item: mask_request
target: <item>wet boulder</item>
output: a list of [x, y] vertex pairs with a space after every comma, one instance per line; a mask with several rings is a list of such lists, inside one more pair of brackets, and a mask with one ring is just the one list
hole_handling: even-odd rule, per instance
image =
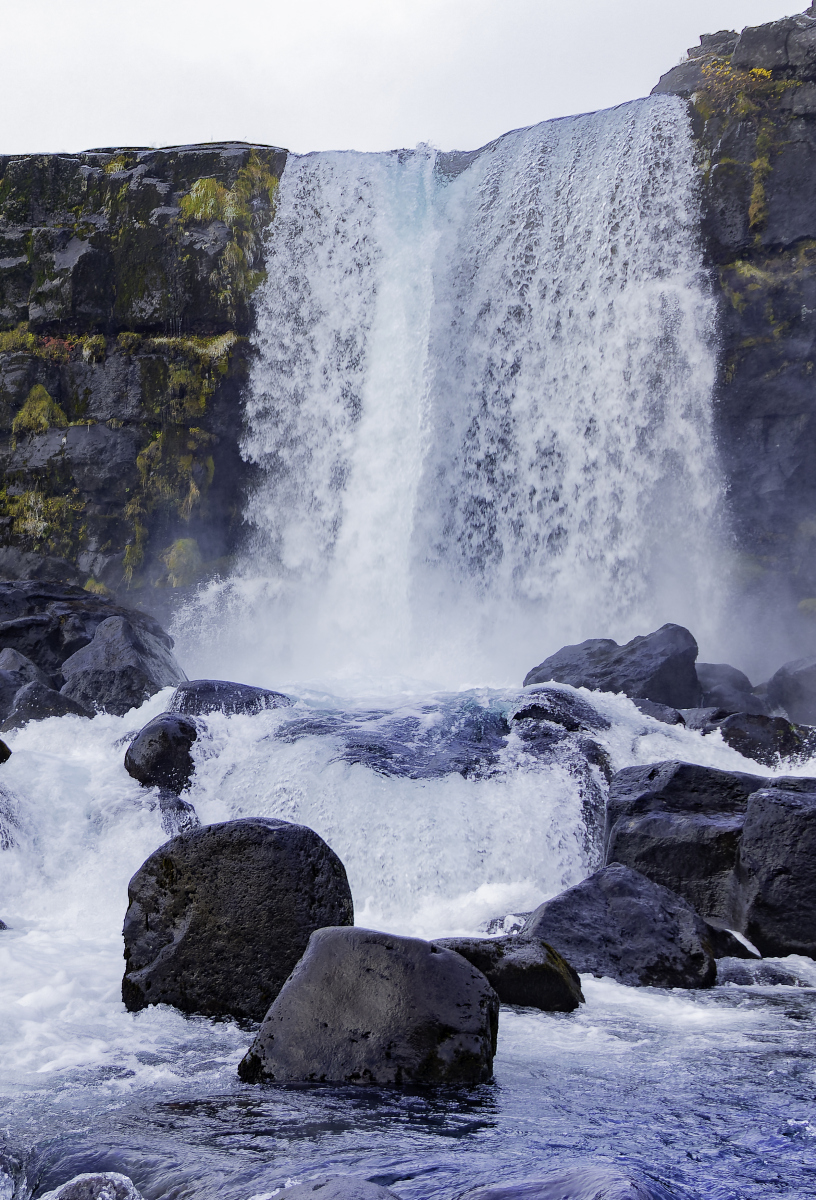
[[26, 683], [16, 694], [11, 710], [0, 726], [0, 733], [20, 728], [32, 720], [40, 720], [56, 716], [74, 715], [86, 718], [93, 716], [93, 712], [83, 705], [55, 690], [38, 682]]
[[658, 1183], [631, 1172], [623, 1171], [608, 1163], [579, 1162], [560, 1167], [538, 1179], [478, 1188], [465, 1193], [460, 1200], [673, 1200], [672, 1195]]
[[324, 1176], [286, 1189], [284, 1194], [287, 1200], [398, 1200], [395, 1194], [387, 1189], [362, 1177], [349, 1175], [341, 1176]]
[[172, 639], [161, 631], [157, 634], [122, 616], [112, 616], [103, 621], [97, 628], [92, 641], [65, 660], [61, 668], [66, 681], [61, 692], [78, 703], [93, 710], [99, 709], [119, 715], [139, 706], [164, 687], [177, 685], [186, 678], [172, 652]]
[[816, 958], [816, 779], [782, 781], [802, 789], [780, 788], [778, 779], [773, 781], [774, 786], [755, 792], [748, 803], [740, 848], [738, 869], [740, 922], [737, 926], [765, 957], [798, 954]]
[[746, 945], [747, 939], [741, 940], [737, 933], [715, 919], [705, 921], [707, 932], [708, 940], [716, 960], [727, 958], [750, 959], [756, 959], [760, 958], [759, 952]]
[[767, 683], [767, 695], [769, 703], [775, 708], [783, 708], [792, 721], [812, 726], [816, 724], [816, 654], [786, 663], [773, 676]]
[[194, 721], [187, 717], [172, 713], [162, 713], [144, 726], [129, 745], [124, 761], [125, 768], [131, 776], [145, 787], [158, 787], [177, 794], [181, 792], [188, 786], [194, 770], [191, 748], [199, 734]]
[[641, 713], [663, 723], [671, 725], [685, 725], [685, 719], [679, 710], [647, 699], [639, 698], [633, 698], [632, 702]]
[[799, 974], [794, 970], [782, 964], [764, 959], [754, 959], [750, 962], [736, 956], [717, 961], [717, 985], [730, 983], [742, 986], [783, 986], [812, 987], [813, 982]]
[[141, 1195], [127, 1176], [114, 1172], [82, 1173], [53, 1190], [41, 1195], [40, 1200], [142, 1200]]
[[564, 647], [527, 674], [523, 686], [553, 681], [591, 689], [624, 694], [633, 698], [643, 698], [678, 709], [697, 706], [702, 693], [695, 670], [698, 648], [695, 640], [688, 630], [674, 624], [666, 624], [654, 633], [633, 639], [622, 647], [610, 639], [591, 639], [578, 645]]
[[696, 663], [696, 672], [703, 691], [702, 706], [718, 708], [725, 713], [740, 713], [756, 715], [768, 715], [768, 706], [764, 699], [754, 694], [750, 681], [744, 673], [726, 664], [718, 664]]
[[485, 976], [503, 1004], [532, 1007], [545, 1011], [571, 1012], [584, 1002], [578, 974], [560, 955], [544, 942], [510, 936], [492, 938], [455, 938], [435, 939], [434, 945], [459, 953]]
[[604, 847], [605, 863], [621, 863], [682, 896], [705, 918], [718, 918], [731, 928], [735, 928], [735, 871], [748, 797], [767, 782], [762, 776], [724, 771], [695, 764], [671, 761], [623, 769], [613, 778], [607, 803]]
[[8, 645], [0, 654], [0, 671], [13, 673], [22, 677], [25, 682], [37, 682], [47, 686], [52, 686], [52, 680], [30, 659]]
[[560, 726], [569, 732], [594, 732], [610, 729], [610, 722], [604, 717], [585, 699], [573, 691], [562, 688], [533, 687], [526, 693], [520, 707], [513, 712], [511, 720], [516, 722], [527, 720], [546, 721]]
[[163, 830], [170, 837], [174, 837], [178, 834], [200, 827], [201, 823], [193, 804], [172, 791], [161, 789], [159, 797], [159, 805]]
[[719, 729], [725, 742], [745, 757], [769, 767], [777, 766], [781, 759], [803, 759], [811, 756], [816, 750], [816, 730], [806, 726], [794, 724], [782, 717], [773, 717], [742, 712], [733, 714], [713, 724], [709, 730]]
[[310, 935], [321, 926], [341, 926], [353, 923], [352, 899], [344, 867], [335, 853], [315, 832], [304, 826], [268, 818], [249, 818], [190, 829], [172, 838], [152, 854], [130, 880], [124, 930], [126, 969], [121, 987], [127, 1010], [137, 1011], [150, 1004], [167, 1003], [187, 1012], [261, 1020], [308, 944]]
[[425, 941], [357, 928], [318, 929], [311, 937], [308, 948], [267, 1013], [256, 1038], [238, 1069], [244, 1082], [281, 1081], [344, 1082], [348, 1083], [477, 1085], [491, 1079], [498, 1027], [499, 1000], [484, 975], [458, 954]]
[[239, 713], [254, 714], [270, 709], [290, 706], [293, 702], [288, 696], [264, 688], [218, 680], [204, 680], [183, 681], [177, 688], [170, 702], [169, 712], [190, 715], [205, 715], [216, 711], [231, 715]]
[[539, 906], [526, 921], [519, 938], [537, 938], [552, 946], [578, 971], [611, 978], [627, 985], [692, 988], [710, 987], [714, 982], [716, 969], [704, 922], [683, 898], [628, 867], [615, 863], [595, 873], [583, 882]]

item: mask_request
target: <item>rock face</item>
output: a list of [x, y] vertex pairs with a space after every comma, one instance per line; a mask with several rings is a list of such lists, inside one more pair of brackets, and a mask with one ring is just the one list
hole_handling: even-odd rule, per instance
[[217, 680], [194, 680], [181, 683], [174, 694], [169, 707], [171, 713], [194, 715], [203, 715], [218, 711], [231, 715], [239, 713], [254, 714], [262, 711], [292, 705], [291, 699], [283, 694], [254, 686]]
[[68, 658], [61, 666], [66, 680], [61, 693], [88, 708], [96, 707], [121, 715], [142, 703], [164, 687], [176, 685], [185, 677], [169, 646], [169, 637], [162, 632], [161, 636], [121, 616], [112, 616], [100, 624], [91, 643]]
[[195, 723], [190, 719], [171, 713], [162, 713], [142, 728], [127, 750], [124, 761], [125, 769], [144, 786], [162, 788], [177, 794], [186, 788], [195, 769], [190, 749], [198, 734]]
[[525, 924], [519, 937], [536, 937], [553, 946], [576, 970], [612, 978], [628, 985], [691, 988], [710, 987], [717, 971], [704, 922], [682, 897], [653, 882], [633, 869], [614, 863], [536, 909]]
[[352, 899], [343, 865], [326, 843], [308, 827], [266, 818], [250, 818], [202, 827], [176, 836], [152, 854], [130, 881], [124, 929], [126, 970], [121, 989], [125, 1005], [131, 1012], [162, 1001], [187, 1012], [261, 1019], [306, 948], [313, 931], [325, 925], [339, 926], [353, 923]]
[[243, 491], [251, 477], [238, 448], [242, 394], [250, 364], [251, 295], [263, 276], [263, 234], [273, 217], [277, 181], [287, 160], [285, 150], [233, 143], [146, 150], [113, 150], [74, 155], [0, 156], [0, 465], [6, 484], [0, 497], [0, 573], [7, 577], [37, 577], [140, 591], [154, 606], [213, 570], [222, 569], [241, 527]]
[[667, 624], [653, 634], [635, 638], [622, 647], [610, 639], [591, 639], [578, 645], [564, 647], [527, 674], [523, 686], [551, 681], [566, 683], [576, 687], [623, 693], [629, 696], [642, 698], [675, 708], [692, 707], [699, 702], [701, 691], [694, 666], [698, 650], [696, 642], [688, 630], [676, 625]]
[[584, 1002], [578, 974], [564, 959], [545, 943], [513, 936], [494, 938], [458, 938], [436, 939], [433, 944], [460, 954], [484, 975], [503, 1004], [533, 1007], [546, 1011], [571, 1012]]
[[498, 1027], [499, 999], [483, 975], [457, 954], [421, 940], [356, 929], [319, 929], [310, 939], [308, 949], [269, 1010], [255, 1040], [238, 1069], [244, 1082], [307, 1080], [355, 1083], [476, 1085], [490, 1080]]
[[548, 1173], [543, 1178], [480, 1188], [465, 1193], [461, 1200], [672, 1200], [671, 1194], [659, 1184], [619, 1170], [611, 1165], [586, 1162], [566, 1166]]
[[80, 1174], [57, 1188], [41, 1195], [41, 1200], [142, 1200], [141, 1195], [128, 1177], [114, 1172]]
[[740, 887], [740, 929], [764, 956], [784, 956], [792, 953], [816, 957], [816, 780], [802, 781], [810, 791], [794, 792], [773, 787], [755, 792], [748, 803], [740, 849], [738, 873]]

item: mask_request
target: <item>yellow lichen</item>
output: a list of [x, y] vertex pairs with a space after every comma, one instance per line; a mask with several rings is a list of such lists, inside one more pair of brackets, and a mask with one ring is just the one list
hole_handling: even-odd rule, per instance
[[183, 538], [177, 540], [162, 553], [161, 558], [167, 568], [169, 584], [173, 588], [190, 586], [201, 574], [203, 567], [203, 559], [197, 541], [191, 538]]
[[22, 408], [15, 417], [12, 423], [12, 431], [14, 435], [25, 433], [32, 434], [45, 433], [53, 426], [64, 428], [68, 426], [67, 416], [42, 385], [37, 384], [31, 389]]

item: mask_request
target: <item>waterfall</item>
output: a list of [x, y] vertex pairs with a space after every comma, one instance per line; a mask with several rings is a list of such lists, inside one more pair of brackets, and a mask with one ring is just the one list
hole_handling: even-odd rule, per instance
[[[257, 301], [257, 357], [247, 403], [243, 455], [260, 468], [262, 481], [246, 505], [250, 537], [237, 577], [211, 591], [196, 611], [196, 654], [203, 669], [239, 662], [245, 676], [259, 680], [415, 679], [441, 686], [517, 682], [529, 667], [563, 643], [591, 636], [628, 637], [670, 620], [689, 624], [703, 640], [716, 629], [715, 551], [720, 488], [711, 429], [714, 309], [702, 269], [693, 145], [685, 105], [674, 97], [651, 97], [613, 110], [545, 123], [504, 136], [474, 155], [444, 155], [427, 148], [383, 154], [323, 153], [288, 159], [268, 248], [268, 278]], [[218, 646], [200, 635], [202, 609], [219, 628]]]

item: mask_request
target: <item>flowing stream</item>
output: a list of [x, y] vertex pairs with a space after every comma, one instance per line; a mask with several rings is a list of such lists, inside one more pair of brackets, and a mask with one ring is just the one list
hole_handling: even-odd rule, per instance
[[[305, 822], [329, 842], [347, 866], [358, 924], [428, 937], [478, 931], [492, 918], [528, 910], [596, 868], [605, 776], [569, 743], [538, 759], [506, 727], [526, 671], [565, 642], [592, 636], [630, 637], [670, 620], [688, 625], [712, 655], [722, 626], [720, 483], [711, 430], [715, 313], [702, 268], [693, 147], [684, 104], [659, 97], [514, 132], [471, 155], [422, 149], [385, 154], [325, 153], [288, 159], [269, 243], [269, 277], [258, 298], [255, 365], [247, 402], [244, 453], [259, 469], [247, 507], [247, 548], [232, 578], [214, 584], [177, 620], [178, 655], [188, 674], [253, 682], [290, 693], [294, 707], [250, 716], [210, 715], [194, 748], [196, 771], [188, 796], [204, 823], [257, 814]], [[253, 1035], [249, 1026], [186, 1016], [161, 1005], [132, 1016], [119, 1001], [128, 878], [164, 839], [156, 792], [141, 788], [122, 768], [126, 738], [169, 704], [169, 690], [124, 717], [48, 719], [8, 736], [14, 755], [2, 768], [0, 882], [0, 1087], [0, 1200], [29, 1200], [82, 1170], [115, 1169], [131, 1176], [146, 1200], [268, 1200], [289, 1183], [329, 1171], [375, 1178], [406, 1200], [453, 1200], [478, 1184], [525, 1178], [579, 1158], [631, 1168], [661, 1183], [676, 1200], [798, 1200], [816, 1191], [815, 987], [718, 987], [703, 993], [630, 988], [585, 976], [586, 1005], [572, 1015], [502, 1009], [495, 1082], [468, 1094], [329, 1087], [256, 1088], [238, 1083], [236, 1068]], [[767, 776], [720, 740], [643, 717], [624, 696], [589, 696], [610, 724], [596, 738], [612, 769], [674, 757]], [[816, 984], [816, 963], [796, 961], [802, 982]], [[479, 746], [479, 770], [455, 765]]]

